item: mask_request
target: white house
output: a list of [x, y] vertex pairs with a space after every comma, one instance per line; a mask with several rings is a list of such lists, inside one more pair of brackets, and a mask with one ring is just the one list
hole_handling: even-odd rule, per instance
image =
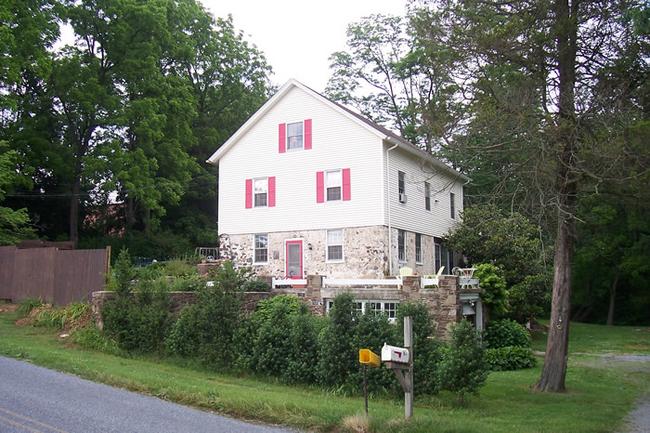
[[302, 278], [311, 273], [336, 278], [380, 278], [398, 273], [401, 267], [408, 266], [420, 274], [433, 274], [442, 266], [451, 271], [454, 258], [440, 240], [458, 220], [463, 207], [463, 187], [467, 178], [387, 129], [332, 101], [295, 80], [289, 80], [228, 140], [207, 161], [219, 166], [218, 223], [221, 255], [241, 265], [252, 266], [259, 274], [277, 277]]

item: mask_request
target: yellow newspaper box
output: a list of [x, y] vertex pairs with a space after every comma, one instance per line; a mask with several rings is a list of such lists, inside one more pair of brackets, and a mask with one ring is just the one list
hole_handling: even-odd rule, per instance
[[373, 352], [369, 349], [359, 349], [359, 363], [373, 367], [380, 367], [380, 359], [378, 355]]

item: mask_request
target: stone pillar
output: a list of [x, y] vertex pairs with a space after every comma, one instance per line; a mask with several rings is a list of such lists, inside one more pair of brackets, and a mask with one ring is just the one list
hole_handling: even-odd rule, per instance
[[402, 291], [403, 299], [407, 300], [412, 299], [416, 299], [420, 290], [420, 281], [421, 281], [419, 276], [402, 276]]
[[323, 281], [324, 277], [321, 275], [308, 275], [306, 279], [307, 283], [305, 289], [305, 301], [313, 313], [319, 315], [325, 315], [325, 306], [322, 299], [321, 290], [323, 286]]

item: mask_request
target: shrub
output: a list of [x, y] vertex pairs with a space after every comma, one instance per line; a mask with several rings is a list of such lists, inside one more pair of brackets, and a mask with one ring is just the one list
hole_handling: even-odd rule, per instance
[[107, 302], [104, 306], [102, 313], [104, 324], [104, 329], [108, 336], [114, 338], [122, 350], [133, 351], [150, 352], [161, 348], [167, 332], [171, 323], [171, 316], [169, 312], [169, 301], [168, 288], [165, 281], [161, 279], [151, 281], [147, 280], [140, 282], [135, 292], [133, 288], [132, 280], [134, 272], [127, 249], [123, 249], [118, 257], [111, 276], [112, 286], [116, 292], [116, 298]]
[[120, 349], [116, 341], [108, 337], [99, 330], [96, 326], [92, 325], [79, 329], [72, 334], [72, 339], [75, 343], [84, 348], [103, 352], [115, 355], [121, 355], [124, 353]]
[[473, 276], [479, 280], [482, 291], [481, 295], [481, 299], [484, 305], [488, 308], [491, 313], [498, 315], [504, 315], [508, 310], [508, 294], [506, 281], [503, 275], [502, 269], [490, 263], [484, 263], [477, 265]]
[[184, 291], [197, 292], [206, 285], [207, 282], [205, 278], [198, 275], [188, 275], [174, 278], [170, 284], [170, 291]]
[[302, 305], [299, 313], [292, 316], [291, 318], [289, 338], [290, 356], [286, 368], [283, 372], [282, 376], [285, 381], [289, 383], [302, 383], [311, 384], [316, 381], [317, 370], [315, 361], [318, 357], [319, 348], [318, 343], [317, 322], [314, 316], [310, 313], [305, 305]]
[[195, 265], [193, 265], [186, 260], [180, 259], [171, 259], [173, 260], [166, 261], [163, 265], [163, 271], [164, 275], [168, 276], [177, 277], [185, 277], [199, 274]]
[[439, 388], [436, 371], [441, 358], [441, 344], [433, 338], [434, 330], [431, 316], [426, 305], [420, 302], [405, 302], [400, 305], [397, 314], [397, 333], [396, 340], [401, 343], [397, 346], [401, 346], [403, 339], [403, 317], [408, 316], [412, 317], [415, 358], [414, 363], [414, 371], [415, 395], [428, 394], [436, 394]]
[[329, 319], [319, 338], [320, 354], [318, 364], [318, 372], [319, 382], [326, 386], [343, 386], [348, 380], [350, 374], [358, 369], [357, 361], [358, 353], [355, 343], [355, 325], [358, 315], [354, 308], [354, 301], [351, 294], [341, 294], [335, 298], [329, 314]]
[[[393, 345], [396, 344], [395, 327], [388, 322], [388, 317], [384, 314], [366, 314], [358, 317], [355, 328], [355, 349], [367, 348], [378, 354], [381, 352], [381, 348], [385, 343]], [[393, 372], [385, 368], [367, 368], [368, 391], [374, 393], [386, 393], [398, 390], [398, 384]], [[363, 382], [362, 367], [358, 362], [348, 378], [347, 388], [354, 393], [359, 393]], [[355, 359], [359, 359], [357, 355]]]
[[245, 282], [243, 288], [244, 291], [249, 292], [268, 292], [271, 290], [271, 286], [264, 280], [260, 279], [252, 279]]
[[231, 263], [227, 262], [211, 275], [214, 282], [212, 286], [203, 285], [197, 292], [197, 303], [184, 308], [166, 340], [166, 347], [171, 353], [183, 356], [194, 356], [209, 364], [224, 367], [231, 367], [238, 354], [231, 350], [223, 350], [223, 348], [233, 347], [234, 339], [241, 321], [241, 293], [239, 289], [244, 279], [241, 272], [234, 269]]
[[33, 309], [39, 307], [43, 305], [43, 300], [36, 298], [28, 298], [20, 302], [20, 303], [16, 311], [19, 317], [24, 317], [30, 314]]
[[520, 324], [512, 320], [505, 319], [503, 320], [497, 320], [489, 323], [484, 334], [484, 339], [487, 345], [487, 347], [492, 349], [506, 347], [516, 347], [531, 348], [531, 338], [527, 329]]
[[536, 364], [536, 360], [530, 348], [508, 346], [506, 347], [487, 349], [485, 353], [485, 358], [490, 370], [497, 371], [515, 370], [534, 367]]
[[449, 348], [443, 351], [442, 359], [439, 365], [438, 375], [441, 388], [456, 393], [460, 404], [464, 403], [466, 394], [476, 394], [481, 386], [485, 383], [488, 373], [487, 365], [484, 358], [484, 350], [481, 344], [478, 333], [468, 321], [463, 320], [452, 328], [452, 338]]

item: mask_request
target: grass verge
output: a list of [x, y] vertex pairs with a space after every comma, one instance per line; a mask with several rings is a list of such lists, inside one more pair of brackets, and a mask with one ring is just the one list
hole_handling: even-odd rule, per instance
[[[362, 398], [340, 396], [315, 389], [282, 385], [269, 380], [221, 374], [187, 363], [143, 357], [124, 358], [96, 351], [82, 349], [61, 341], [49, 329], [14, 326], [15, 313], [0, 314], [0, 354], [21, 359], [93, 380], [156, 396], [164, 399], [208, 409], [245, 419], [262, 421], [318, 431], [346, 431], [345, 420], [360, 413], [363, 406]], [[399, 401], [386, 399], [372, 399], [370, 403], [370, 432], [479, 432], [483, 433], [511, 431], [522, 432], [609, 432], [617, 427], [639, 394], [650, 386], [650, 375], [644, 372], [615, 367], [605, 368], [590, 361], [589, 357], [580, 355], [571, 358], [567, 384], [570, 391], [564, 394], [544, 394], [532, 392], [529, 388], [539, 376], [539, 368], [510, 372], [492, 373], [480, 396], [470, 399], [468, 406], [461, 408], [454, 405], [454, 397], [447, 394], [417, 399], [413, 420], [402, 422], [403, 409]]]

